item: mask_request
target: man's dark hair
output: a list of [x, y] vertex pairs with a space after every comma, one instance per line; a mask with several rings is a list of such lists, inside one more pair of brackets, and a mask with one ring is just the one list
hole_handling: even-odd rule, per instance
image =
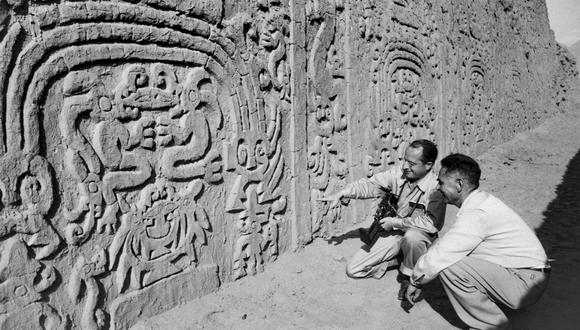
[[472, 158], [463, 154], [455, 153], [447, 156], [441, 160], [441, 166], [446, 172], [450, 173], [454, 172], [458, 173], [466, 179], [473, 188], [478, 188], [481, 174], [481, 170], [477, 162]]
[[422, 153], [421, 160], [425, 163], [435, 163], [438, 155], [438, 150], [436, 144], [431, 141], [423, 139], [419, 139], [412, 142], [408, 147], [417, 148], [422, 148]]

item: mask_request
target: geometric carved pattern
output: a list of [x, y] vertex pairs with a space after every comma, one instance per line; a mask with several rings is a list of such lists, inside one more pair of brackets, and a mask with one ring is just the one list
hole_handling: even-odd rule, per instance
[[[92, 328], [111, 327], [108, 304], [117, 297], [150, 286], [186, 270], [190, 273], [201, 262], [212, 265], [213, 258], [201, 249], [209, 244], [207, 233], [212, 230], [205, 194], [215, 194], [223, 180], [221, 146], [224, 113], [232, 102], [222, 97], [231, 95], [225, 72], [235, 72], [234, 46], [217, 27], [222, 18], [223, 2], [213, 0], [194, 4], [175, 4], [146, 1], [134, 2], [64, 2], [26, 6], [14, 5], [10, 14], [34, 14], [33, 26], [7, 18], [12, 24], [0, 34], [1, 61], [0, 80], [6, 88], [0, 99], [2, 125], [0, 129], [2, 177], [0, 187], [2, 198], [0, 236], [18, 239], [11, 249], [3, 242], [3, 264], [17, 248], [25, 265], [36, 268], [34, 280], [51, 270], [53, 281], [36, 284], [21, 277], [16, 292], [25, 298], [20, 306], [28, 313], [42, 309], [34, 324], [43, 327], [62, 327], [69, 319], [73, 327]], [[2, 325], [14, 324], [12, 309], [0, 310]], [[4, 273], [18, 278], [20, 270], [8, 264]], [[41, 297], [52, 284], [52, 300]], [[69, 263], [54, 259], [58, 252], [65, 255]], [[218, 276], [217, 272], [203, 270], [203, 276]], [[1, 281], [6, 288], [16, 282]], [[67, 283], [64, 297], [61, 282]], [[55, 276], [65, 280], [55, 283]], [[64, 250], [62, 240], [69, 246]]]
[[473, 56], [468, 63], [468, 71], [469, 89], [468, 98], [463, 112], [465, 117], [463, 130], [464, 134], [463, 143], [466, 146], [474, 146], [485, 141], [486, 129], [488, 126], [489, 102], [486, 96], [485, 89], [485, 70], [482, 62], [479, 57]]
[[425, 73], [427, 66], [422, 51], [409, 42], [397, 41], [383, 41], [383, 56], [379, 57], [373, 67], [372, 75], [374, 78], [369, 89], [372, 109], [370, 113], [369, 122], [370, 126], [369, 135], [371, 143], [368, 158], [368, 176], [383, 170], [388, 166], [399, 162], [402, 158], [407, 143], [418, 137], [433, 139], [434, 122], [436, 115], [433, 105], [424, 95], [426, 74]]
[[[221, 180], [217, 150], [208, 152], [211, 135], [221, 123], [221, 112], [211, 88], [204, 90], [203, 84], [211, 85], [210, 75], [202, 68], [194, 68], [189, 72], [183, 85], [177, 83], [175, 70], [166, 65], [158, 64], [152, 65], [149, 73], [143, 65], [132, 64], [123, 71], [120, 83], [109, 93], [97, 78], [83, 72], [76, 72], [65, 77], [63, 94], [66, 96], [60, 121], [61, 133], [67, 147], [67, 167], [77, 181], [79, 200], [75, 208], [67, 212], [67, 221], [66, 237], [69, 244], [79, 244], [86, 240], [95, 227], [98, 232], [114, 233], [117, 223], [117, 215], [129, 213], [128, 204], [123, 192], [144, 184], [156, 172], [160, 178], [168, 180], [183, 180], [201, 177], [212, 183]], [[90, 133], [82, 134], [83, 127], [94, 127]]]
[[[309, 15], [314, 37], [309, 55], [308, 75], [310, 90], [309, 89], [308, 130], [313, 135], [309, 137], [308, 158], [308, 168], [310, 172], [310, 177], [312, 221], [312, 232], [318, 236], [327, 236], [331, 226], [340, 216], [340, 209], [329, 209], [328, 204], [316, 200], [328, 192], [340, 189], [345, 183], [345, 179], [348, 174], [348, 155], [344, 146], [348, 144], [347, 129], [348, 123], [346, 115], [344, 84], [345, 73], [344, 62], [344, 27], [338, 24], [344, 17], [343, 12], [344, 6], [337, 2], [335, 5], [327, 4], [325, 9], [321, 4], [313, 4]], [[331, 14], [323, 14], [327, 9]]]
[[232, 94], [234, 113], [232, 132], [225, 146], [224, 155], [227, 170], [233, 172], [235, 178], [226, 201], [226, 211], [235, 216], [237, 239], [234, 246], [233, 259], [233, 278], [237, 279], [248, 274], [255, 274], [262, 271], [264, 261], [275, 260], [278, 254], [278, 228], [283, 219], [279, 216], [286, 209], [286, 197], [279, 186], [284, 170], [284, 159], [280, 142], [282, 127], [282, 114], [287, 111], [290, 92], [286, 42], [288, 28], [284, 13], [287, 9], [275, 1], [258, 1], [251, 17], [247, 14], [239, 14], [229, 22], [232, 30], [237, 32], [231, 36], [238, 47], [242, 60], [239, 81]]

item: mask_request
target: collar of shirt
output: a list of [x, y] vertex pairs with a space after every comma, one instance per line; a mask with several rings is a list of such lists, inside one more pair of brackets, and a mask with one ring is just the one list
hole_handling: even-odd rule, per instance
[[[422, 178], [418, 180], [415, 186], [416, 187], [417, 187], [424, 193], [427, 191], [429, 182], [433, 180], [433, 176], [435, 176], [434, 172], [431, 170]], [[401, 168], [399, 168], [401, 181], [399, 184], [399, 189], [398, 193], [400, 194], [405, 184], [409, 184], [410, 186], [410, 183], [404, 176], [403, 172]], [[414, 192], [414, 188], [410, 190]]]
[[457, 216], [458, 216], [463, 212], [470, 209], [474, 208], [489, 195], [486, 193], [478, 188], [471, 192], [463, 202], [461, 206], [458, 211]]

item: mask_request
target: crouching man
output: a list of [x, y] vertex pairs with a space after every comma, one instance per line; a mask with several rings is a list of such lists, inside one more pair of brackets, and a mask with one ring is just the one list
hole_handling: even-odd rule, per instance
[[348, 276], [352, 278], [363, 278], [368, 277], [381, 278], [385, 273], [389, 265], [396, 264], [398, 256], [402, 254], [402, 262], [400, 266], [400, 274], [401, 288], [397, 297], [401, 300], [405, 299], [405, 294], [413, 267], [418, 259], [437, 236], [438, 232], [443, 224], [446, 206], [441, 195], [436, 189], [437, 185], [436, 174], [432, 170], [438, 154], [437, 147], [433, 142], [426, 140], [415, 140], [407, 147], [401, 166], [395, 166], [385, 171], [368, 178], [364, 178], [349, 184], [344, 189], [324, 199], [331, 202], [330, 207], [336, 207], [342, 198], [352, 198], [356, 199], [380, 197], [388, 191], [397, 198], [396, 215], [391, 217], [386, 217], [380, 220], [381, 225], [384, 230], [372, 246], [364, 246], [348, 261], [346, 271]]
[[438, 179], [438, 189], [442, 194], [446, 203], [453, 204], [459, 208], [456, 221], [445, 235], [436, 241], [416, 263], [406, 295], [407, 299], [411, 302], [415, 301], [420, 293], [420, 286], [439, 276], [445, 290], [457, 314], [470, 328], [483, 329], [510, 328], [511, 324], [501, 308], [519, 309], [534, 304], [541, 297], [549, 281], [550, 269], [545, 251], [532, 230], [514, 211], [497, 198], [484, 191], [478, 189], [481, 169], [475, 160], [462, 154], [452, 154], [442, 159]]

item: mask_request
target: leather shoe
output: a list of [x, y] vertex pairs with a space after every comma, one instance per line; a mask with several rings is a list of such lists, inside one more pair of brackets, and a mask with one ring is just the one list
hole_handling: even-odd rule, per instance
[[405, 295], [406, 295], [407, 288], [409, 287], [410, 283], [411, 282], [407, 279], [403, 279], [401, 282], [401, 284], [400, 288], [398, 292], [398, 300], [404, 301], [407, 300]]

